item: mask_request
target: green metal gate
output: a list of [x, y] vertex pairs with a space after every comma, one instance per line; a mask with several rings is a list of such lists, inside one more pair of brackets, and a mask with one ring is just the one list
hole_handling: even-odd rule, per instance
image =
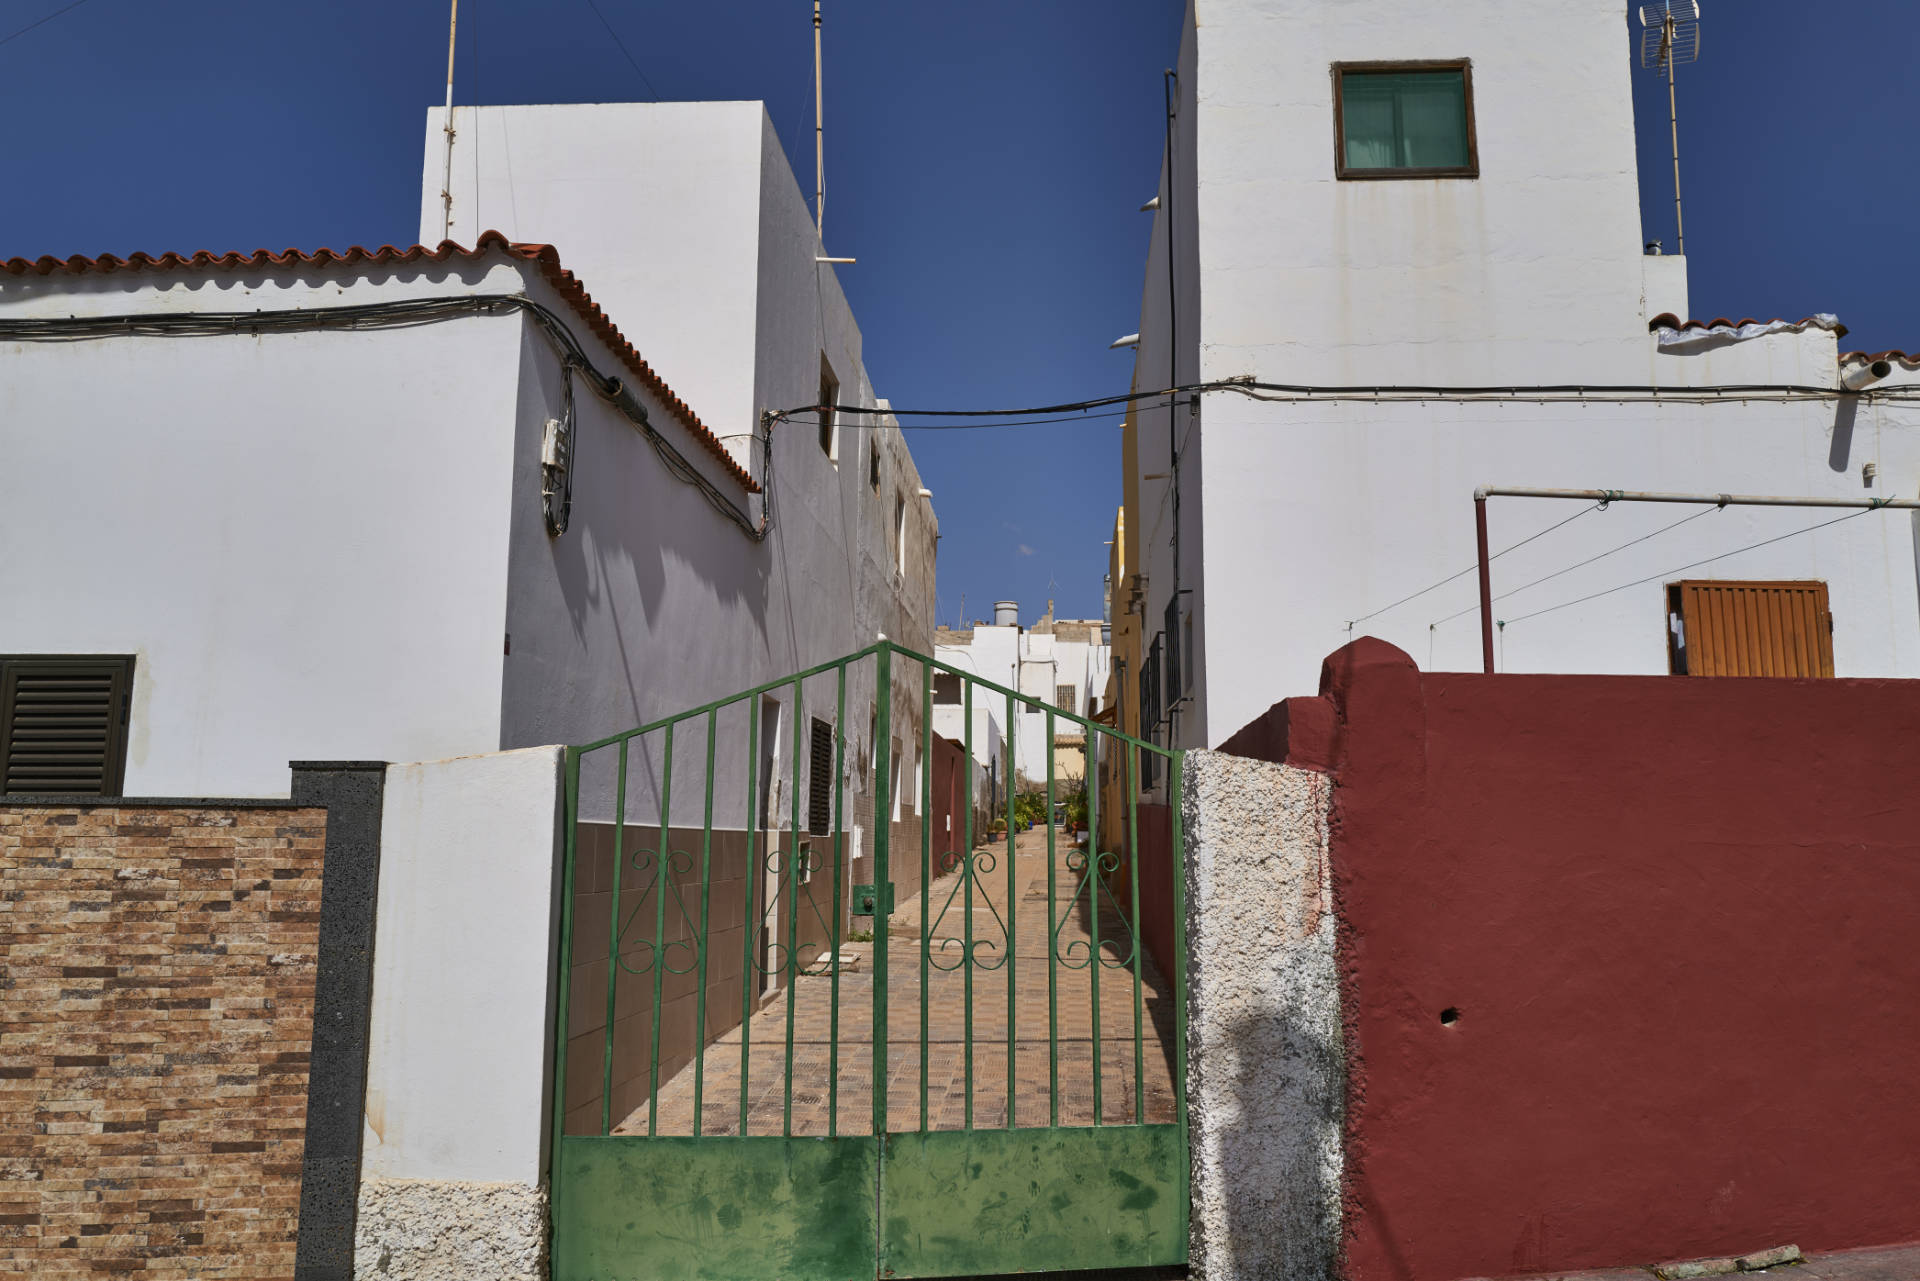
[[1156, 788], [1177, 799], [1181, 755], [884, 641], [851, 656], [567, 752], [566, 841], [553, 1105], [553, 1273], [555, 1281], [847, 1281], [1169, 1265], [1185, 1262], [1188, 1214], [1183, 895], [1178, 806], [1153, 803]]

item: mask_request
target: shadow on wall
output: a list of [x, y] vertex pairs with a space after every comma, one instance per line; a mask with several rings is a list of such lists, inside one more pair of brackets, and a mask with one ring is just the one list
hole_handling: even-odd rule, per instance
[[1209, 1046], [1208, 1053], [1229, 1059], [1231, 1099], [1218, 1134], [1219, 1165], [1227, 1177], [1225, 1259], [1209, 1250], [1206, 1276], [1227, 1279], [1286, 1278], [1290, 1281], [1336, 1281], [1340, 1249], [1340, 1215], [1328, 1192], [1338, 1187], [1345, 1066], [1339, 1044], [1302, 1018], [1284, 1012], [1231, 1023], [1224, 1032], [1225, 1047]]

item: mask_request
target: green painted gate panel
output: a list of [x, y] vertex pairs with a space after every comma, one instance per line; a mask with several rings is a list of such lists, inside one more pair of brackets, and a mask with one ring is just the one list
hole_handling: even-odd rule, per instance
[[881, 1276], [938, 1277], [1173, 1265], [1187, 1261], [1187, 1132], [1180, 1124], [1086, 1128], [942, 1131], [888, 1134], [882, 1190]]
[[553, 1281], [862, 1281], [873, 1276], [878, 1145], [872, 1137], [836, 1138], [727, 1137], [722, 1138], [594, 1136], [562, 1138], [556, 1168]]

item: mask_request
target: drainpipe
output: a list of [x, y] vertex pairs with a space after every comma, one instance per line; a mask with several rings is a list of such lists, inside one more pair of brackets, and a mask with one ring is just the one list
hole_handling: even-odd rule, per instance
[[1486, 507], [1487, 489], [1476, 489], [1474, 497], [1478, 562], [1478, 576], [1484, 674], [1494, 674], [1495, 668], [1490, 582], [1490, 564]]

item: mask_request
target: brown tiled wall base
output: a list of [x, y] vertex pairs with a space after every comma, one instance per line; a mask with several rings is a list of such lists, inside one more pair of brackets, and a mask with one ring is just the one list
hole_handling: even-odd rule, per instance
[[195, 808], [106, 805], [0, 807], [0, 1276], [291, 1278], [299, 1207], [326, 811], [287, 807]]

